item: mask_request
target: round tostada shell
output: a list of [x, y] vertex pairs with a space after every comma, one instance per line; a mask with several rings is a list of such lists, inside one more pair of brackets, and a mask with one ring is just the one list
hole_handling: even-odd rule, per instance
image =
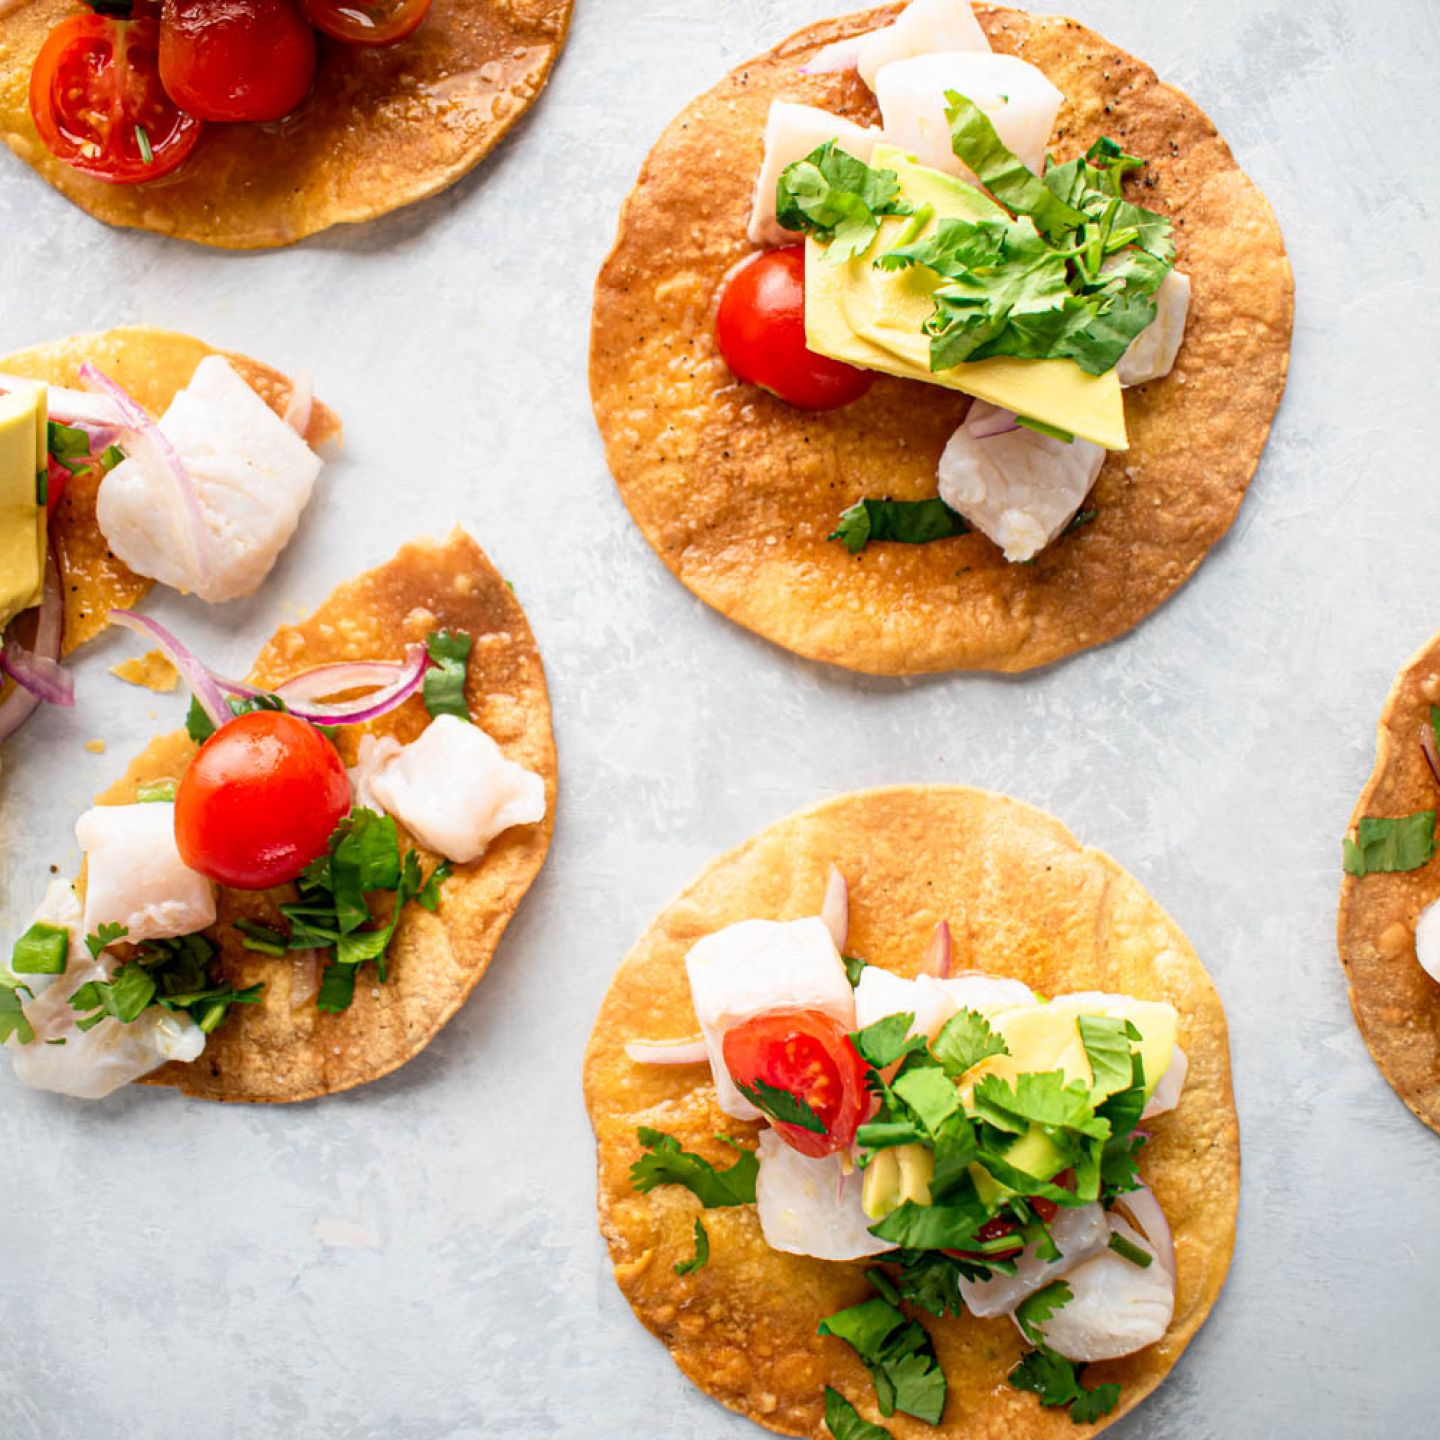
[[[445, 541], [406, 544], [391, 561], [342, 585], [303, 623], [282, 627], [262, 650], [249, 680], [270, 687], [310, 667], [341, 661], [394, 658], [436, 629], [467, 630], [474, 638], [465, 691], [473, 719], [495, 739], [508, 758], [543, 776], [548, 808], [543, 822], [508, 829], [477, 860], [453, 867], [435, 914], [410, 904], [389, 947], [389, 983], [380, 984], [372, 965], [361, 970], [348, 1011], [322, 1014], [311, 1000], [291, 1005], [296, 963], [246, 951], [231, 922], [243, 917], [284, 928], [277, 906], [295, 895], [291, 885], [264, 892], [219, 891], [217, 923], [209, 933], [219, 948], [217, 971], [238, 988], [264, 983], [260, 1004], [233, 1006], [197, 1062], [164, 1066], [140, 1083], [175, 1086], [188, 1095], [209, 1100], [291, 1102], [339, 1092], [382, 1077], [417, 1055], [464, 1002], [488, 967], [504, 930], [543, 864], [553, 827], [557, 773], [547, 688], [541, 659], [524, 611], [477, 543], [458, 529]], [[97, 803], [129, 804], [143, 783], [180, 778], [196, 748], [182, 730], [155, 739]], [[371, 724], [339, 729], [335, 742], [348, 766], [354, 764], [361, 734], [392, 735], [405, 743], [418, 737], [430, 718], [419, 695]], [[440, 857], [421, 851], [426, 874]]]
[[645, 163], [596, 286], [590, 367], [593, 405], [611, 469], [629, 511], [666, 565], [700, 599], [755, 633], [806, 657], [880, 675], [960, 669], [1024, 671], [1125, 633], [1174, 593], [1231, 525], [1256, 466], [1285, 384], [1293, 311], [1293, 281], [1276, 219], [1204, 112], [1145, 65], [1070, 19], [976, 6], [994, 49], [1032, 61], [1066, 94], [1051, 151], [1066, 161], [1104, 133], [1150, 161], [1136, 199], [1174, 217], [1179, 266], [1194, 282], [1185, 342], [1171, 376], [1126, 393], [1130, 450], [1110, 455], [1085, 507], [1095, 518], [1018, 566], [978, 533], [921, 545], [873, 544], [856, 557], [828, 538], [842, 510], [862, 497], [916, 499], [935, 495], [937, 458], [970, 402], [956, 391], [881, 375], [861, 401], [829, 413], [802, 412], [733, 377], [716, 349], [713, 314], [725, 274], [754, 248], [745, 233], [769, 103], [780, 98], [814, 104], [860, 123], [879, 123], [873, 96], [855, 74], [802, 75], [799, 67], [823, 45], [880, 26], [900, 11], [897, 5], [812, 25], [731, 73], [672, 122]]
[[[653, 1126], [719, 1165], [729, 1152], [717, 1133], [753, 1144], [758, 1126], [722, 1114], [707, 1067], [645, 1067], [627, 1059], [624, 1041], [689, 1036], [697, 1031], [683, 960], [700, 937], [746, 918], [790, 919], [818, 913], [832, 861], [850, 882], [849, 952], [907, 976], [919, 972], [937, 921], [950, 921], [955, 967], [1019, 978], [1046, 995], [1100, 988], [1175, 1004], [1190, 1069], [1179, 1107], [1151, 1122], [1140, 1166], [1172, 1225], [1179, 1265], [1175, 1316], [1164, 1340], [1129, 1358], [1088, 1367], [1085, 1382], [1118, 1381], [1123, 1386], [1116, 1419], [1163, 1380], [1216, 1302], [1232, 1255], [1239, 1189], [1239, 1148], [1224, 1011], [1207, 972], [1176, 925], [1131, 876], [1043, 812], [1001, 796], [961, 787], [905, 786], [846, 795], [786, 818], [713, 863], [661, 913], [622, 964], [604, 1001], [585, 1056], [585, 1095], [597, 1138], [599, 1222], [624, 1296], [692, 1381], [730, 1408], [779, 1433], [823, 1438], [823, 1390], [834, 1385], [871, 1420], [878, 1419], [870, 1379], [847, 1345], [816, 1333], [822, 1318], [869, 1295], [862, 1265], [819, 1261], [769, 1249], [752, 1206], [702, 1211], [690, 1191], [670, 1184], [643, 1196], [631, 1186], [628, 1169], [641, 1153], [636, 1127]], [[966, 1316], [941, 1320], [922, 1315], [950, 1383], [950, 1400], [939, 1428], [897, 1414], [884, 1422], [899, 1440], [1049, 1440], [1098, 1433], [1005, 1384], [1024, 1347], [1011, 1322]], [[712, 1243], [709, 1262], [687, 1277], [672, 1268], [693, 1253], [693, 1221], [702, 1213]]]
[[[80, 367], [88, 361], [102, 370], [156, 418], [162, 414], [178, 391], [190, 381], [199, 362], [210, 354], [220, 353], [275, 411], [282, 415], [293, 387], [290, 378], [262, 362], [216, 349], [193, 337], [150, 327], [126, 327], [37, 345], [0, 359], [0, 372], [22, 375], [65, 387], [78, 388]], [[152, 588], [155, 581], [135, 574], [111, 553], [95, 517], [100, 477], [89, 471], [72, 476], [50, 522], [50, 538], [58, 559], [65, 599], [64, 653], [68, 654], [106, 628], [109, 610], [132, 607]], [[313, 447], [341, 438], [340, 420], [327, 406], [315, 402], [304, 438]]]
[[349, 46], [317, 34], [319, 58], [314, 88], [298, 108], [280, 121], [264, 124], [210, 125], [191, 157], [173, 174], [139, 186], [117, 185], [83, 176], [52, 156], [35, 131], [27, 95], [33, 62], [48, 33], [63, 17], [80, 12], [76, 0], [24, 0], [0, 19], [0, 138], [59, 191], [97, 219], [231, 250], [283, 246], [334, 225], [367, 221], [437, 193], [460, 179], [493, 148], [539, 96], [567, 34], [574, 0], [436, 0], [422, 27], [403, 42], [387, 47]]
[[[1439, 856], [1420, 869], [1398, 873], [1373, 873], [1359, 878], [1345, 873], [1341, 886], [1337, 928], [1338, 946], [1349, 984], [1349, 996], [1357, 1023], [1377, 1065], [1405, 1104], [1430, 1128], [1440, 1133], [1440, 988], [1416, 960], [1415, 929], [1420, 912], [1440, 897], [1440, 860]], [[1430, 726], [1430, 706], [1440, 703], [1440, 638], [1438, 634], [1407, 663], [1395, 682], [1378, 720], [1376, 764], [1355, 806], [1348, 833], [1352, 836], [1364, 816], [1397, 816], [1440, 807], [1440, 792], [1420, 744], [1421, 728]]]

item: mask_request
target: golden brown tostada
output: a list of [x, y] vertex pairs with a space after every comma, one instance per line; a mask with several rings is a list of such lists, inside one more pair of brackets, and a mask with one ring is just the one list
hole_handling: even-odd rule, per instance
[[[283, 414], [292, 390], [292, 380], [268, 365], [230, 352], [218, 351], [196, 338], [152, 327], [135, 326], [72, 337], [27, 348], [0, 359], [0, 370], [68, 387], [78, 386], [80, 367], [88, 361], [101, 368], [153, 416], [161, 415], [207, 355], [220, 353], [278, 414]], [[155, 584], [130, 570], [110, 552], [96, 521], [96, 498], [102, 476], [92, 468], [73, 475], [50, 519], [50, 536], [60, 567], [65, 603], [63, 652], [67, 655], [105, 628], [110, 609], [134, 606]], [[321, 403], [314, 404], [304, 437], [312, 447], [341, 438], [339, 417]]]
[[81, 13], [74, 0], [25, 0], [0, 18], [0, 133], [10, 148], [67, 197], [98, 219], [232, 250], [283, 246], [334, 225], [367, 221], [447, 189], [484, 158], [528, 109], [544, 87], [568, 31], [573, 0], [436, 0], [420, 29], [399, 44], [375, 48], [322, 40], [313, 90], [294, 112], [271, 124], [211, 125], [179, 171], [144, 185], [118, 185], [77, 173], [52, 155], [36, 133], [27, 98], [33, 61], [48, 33], [66, 15]]
[[[227, 922], [243, 915], [274, 921], [274, 899], [222, 890], [218, 930], [222, 972], [236, 986], [267, 982], [264, 1004], [234, 1008], [195, 1065], [170, 1065], [143, 1082], [169, 1085], [201, 1099], [292, 1102], [348, 1089], [390, 1073], [418, 1054], [463, 1003], [485, 972], [507, 925], [543, 864], [553, 827], [556, 763], [544, 669], [529, 623], [513, 592], [470, 536], [456, 530], [445, 542], [407, 544], [393, 560], [339, 587], [305, 622], [281, 628], [261, 652], [250, 678], [259, 685], [278, 683], [299, 668], [392, 653], [437, 629], [466, 630], [476, 639], [465, 690], [471, 713], [512, 759], [544, 776], [547, 818], [500, 834], [478, 860], [454, 867], [436, 914], [409, 906], [392, 944], [389, 982], [357, 984], [352, 1007], [340, 1015], [319, 1014], [312, 1004], [292, 1009], [289, 996], [290, 964], [247, 952]], [[126, 803], [141, 782], [177, 776], [194, 749], [179, 733], [156, 740], [101, 800]], [[426, 725], [424, 707], [413, 699], [368, 727], [369, 733], [411, 741]], [[345, 760], [353, 763], [358, 737], [346, 729], [337, 737]]]
[[736, 70], [680, 114], [650, 154], [621, 216], [615, 246], [597, 281], [591, 348], [591, 392], [610, 467], [630, 512], [665, 563], [694, 594], [743, 626], [801, 655], [872, 673], [905, 674], [954, 669], [1027, 670], [1125, 633], [1177, 589], [1231, 524], [1257, 463], [1285, 382], [1293, 308], [1291, 275], [1274, 215], [1203, 111], [1142, 63], [1072, 20], [976, 6], [993, 49], [1034, 63], [1067, 96], [1050, 149], [1064, 161], [1104, 134], [1150, 161], [1142, 203], [1174, 218], [1179, 267], [1192, 277], [1195, 296], [1176, 374], [1126, 394], [1130, 450], [1109, 455], [1087, 505], [1094, 518], [1023, 565], [1006, 564], [995, 547], [976, 533], [920, 545], [878, 545], [854, 557], [828, 538], [841, 511], [862, 496], [933, 497], [937, 457], [968, 407], [963, 395], [881, 374], [862, 400], [822, 415], [794, 409], [730, 375], [714, 344], [714, 304], [726, 273], [753, 248], [745, 229], [769, 104], [780, 97], [820, 107], [863, 125], [878, 121], [874, 98], [854, 73], [800, 74], [800, 67], [824, 45], [869, 31], [900, 13], [898, 5], [812, 25]]
[[[1345, 875], [1341, 886], [1337, 931], [1339, 953], [1347, 975], [1351, 1005], [1364, 1038], [1378, 1067], [1406, 1105], [1430, 1128], [1440, 1133], [1440, 985], [1421, 967], [1416, 954], [1416, 923], [1422, 912], [1440, 898], [1440, 862], [1432, 857], [1412, 870]], [[1421, 736], [1432, 727], [1432, 707], [1440, 703], [1440, 637], [1436, 636], [1400, 672], [1379, 717], [1375, 766], [1355, 806], [1348, 833], [1353, 840], [1363, 818], [1415, 815], [1436, 810], [1440, 784], [1427, 759]], [[1433, 842], [1433, 813], [1428, 829]]]
[[[1153, 1121], [1140, 1168], [1171, 1220], [1179, 1263], [1174, 1318], [1162, 1341], [1128, 1359], [1090, 1366], [1086, 1377], [1122, 1383], [1119, 1415], [1163, 1380], [1216, 1301], [1232, 1254], [1238, 1197], [1239, 1154], [1225, 1017], [1212, 983], [1181, 931], [1132, 878], [1103, 853], [1081, 846], [1056, 820], [1019, 802], [963, 787], [907, 786], [842, 796], [780, 821], [714, 863], [660, 915], [621, 966], [600, 1011], [585, 1060], [585, 1096], [597, 1137], [600, 1222], [623, 1294], [693, 1382], [725, 1405], [779, 1433], [822, 1437], [823, 1390], [831, 1384], [875, 1419], [867, 1375], [845, 1343], [816, 1334], [821, 1318], [867, 1297], [863, 1266], [779, 1253], [764, 1243], [753, 1206], [704, 1210], [677, 1184], [638, 1194], [629, 1177], [639, 1125], [660, 1129], [721, 1167], [733, 1153], [713, 1139], [721, 1131], [750, 1146], [757, 1127], [722, 1114], [707, 1067], [653, 1068], [632, 1064], [622, 1046], [636, 1037], [681, 1036], [697, 1029], [683, 958], [695, 941], [733, 922], [760, 916], [782, 920], [814, 914], [832, 862], [850, 879], [850, 953], [911, 976], [938, 920], [949, 917], [957, 966], [1021, 979], [1042, 993], [1108, 989], [1175, 1005], [1191, 1068], [1178, 1109]], [[898, 1413], [884, 1422], [897, 1437], [940, 1436], [989, 1440], [1096, 1433], [1003, 1383], [1023, 1347], [1009, 1323], [966, 1316], [941, 1320], [922, 1316], [950, 1384], [950, 1402], [939, 1430]], [[691, 1275], [676, 1276], [674, 1264], [691, 1258], [693, 1221], [702, 1212], [710, 1237], [710, 1260]]]

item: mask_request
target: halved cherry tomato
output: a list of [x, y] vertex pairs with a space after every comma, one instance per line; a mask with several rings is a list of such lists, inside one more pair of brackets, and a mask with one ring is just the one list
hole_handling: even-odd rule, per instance
[[[982, 1263], [993, 1261], [1016, 1259], [1023, 1251], [1023, 1245], [1017, 1244], [1014, 1248], [993, 1252], [946, 1249], [942, 1252], [953, 1258]], [[1019, 1229], [1014, 1220], [998, 1216], [982, 1224], [976, 1232], [977, 1239], [984, 1242], [997, 1240], [1014, 1233]]]
[[175, 170], [190, 154], [201, 137], [203, 121], [180, 109], [162, 87], [157, 62], [159, 27], [153, 15], [126, 21], [110, 19], [88, 12], [63, 20], [49, 34], [38, 53], [31, 72], [29, 98], [31, 114], [42, 141], [54, 156], [82, 174], [115, 183], [132, 184], [157, 179]]
[[257, 122], [279, 119], [294, 110], [308, 94], [314, 79], [317, 55], [314, 31], [296, 0], [165, 0], [159, 33], [159, 73], [167, 92], [184, 110], [210, 121]]
[[864, 1083], [865, 1065], [849, 1040], [846, 1029], [827, 1014], [814, 1010], [774, 1011], [751, 1019], [725, 1033], [722, 1045], [723, 1058], [734, 1082], [756, 1090], [757, 1080], [804, 1101], [824, 1128], [822, 1133], [791, 1123], [772, 1122], [780, 1137], [802, 1154], [818, 1158], [850, 1146], [871, 1104]]
[[762, 387], [798, 409], [823, 410], [841, 407], [863, 397], [873, 382], [874, 374], [819, 355], [807, 347], [805, 333], [804, 245], [794, 245], [760, 253], [733, 272], [720, 298], [716, 322], [717, 341], [723, 359], [739, 379]]
[[176, 795], [175, 828], [177, 846], [184, 863], [219, 883], [242, 890], [265, 889], [295, 879], [305, 866], [324, 852], [334, 828], [350, 809], [351, 797], [346, 769], [333, 745], [310, 724], [282, 711], [255, 711], [228, 721], [207, 740], [181, 779]]
[[381, 46], [394, 43], [407, 37], [417, 29], [430, 11], [432, 0], [304, 0], [305, 11], [314, 25], [328, 35], [341, 41], [362, 45]]

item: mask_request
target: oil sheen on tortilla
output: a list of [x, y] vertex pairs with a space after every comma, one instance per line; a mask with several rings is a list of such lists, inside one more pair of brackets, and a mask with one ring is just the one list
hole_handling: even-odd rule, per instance
[[314, 90], [296, 111], [273, 124], [211, 125], [182, 169], [150, 185], [121, 186], [83, 176], [54, 158], [36, 134], [27, 101], [32, 62], [52, 26], [79, 9], [74, 0], [27, 0], [0, 16], [0, 138], [62, 193], [98, 219], [223, 248], [248, 249], [285, 245], [339, 223], [363, 222], [437, 193], [457, 181], [490, 151], [539, 96], [566, 36], [574, 0], [436, 0], [421, 29], [402, 43], [384, 47], [345, 45], [318, 35], [319, 61]]
[[[683, 961], [692, 943], [722, 926], [748, 918], [791, 919], [817, 913], [832, 861], [851, 887], [848, 952], [905, 975], [917, 973], [938, 920], [949, 919], [956, 967], [1018, 978], [1045, 994], [1104, 989], [1175, 1004], [1189, 1069], [1179, 1107], [1154, 1121], [1140, 1168], [1165, 1209], [1174, 1234], [1179, 1271], [1174, 1321], [1163, 1340], [1132, 1357], [1087, 1368], [1086, 1383], [1117, 1380], [1123, 1387], [1117, 1418], [1160, 1384], [1205, 1318], [1221, 1290], [1233, 1248], [1239, 1185], [1239, 1150], [1225, 1015], [1211, 980], [1181, 931], [1130, 875], [1104, 854], [1080, 845], [1058, 821], [1017, 801], [961, 787], [909, 786], [845, 795], [778, 822], [714, 863], [657, 918], [621, 966], [602, 1005], [585, 1060], [585, 1094], [597, 1138], [600, 1223], [623, 1295], [691, 1380], [720, 1402], [774, 1431], [823, 1439], [823, 1389], [832, 1384], [874, 1419], [871, 1381], [847, 1345], [815, 1333], [822, 1317], [869, 1297], [862, 1265], [825, 1262], [770, 1250], [751, 1206], [703, 1211], [711, 1246], [709, 1263], [684, 1278], [672, 1266], [691, 1256], [698, 1201], [673, 1184], [641, 1196], [627, 1174], [639, 1153], [636, 1126], [654, 1126], [717, 1164], [727, 1163], [718, 1132], [752, 1146], [758, 1127], [720, 1112], [708, 1069], [635, 1066], [622, 1049], [627, 1039], [680, 1037], [697, 1031]], [[898, 1415], [884, 1422], [903, 1440], [1056, 1440], [1095, 1433], [1004, 1383], [1024, 1347], [1009, 1321], [923, 1317], [951, 1386], [944, 1424], [934, 1428]]]
[[977, 534], [920, 545], [873, 544], [855, 558], [829, 536], [842, 510], [862, 497], [916, 499], [935, 495], [937, 458], [967, 408], [967, 398], [934, 386], [881, 376], [862, 400], [829, 414], [804, 413], [733, 379], [714, 345], [714, 306], [726, 271], [752, 251], [746, 225], [769, 104], [780, 98], [812, 104], [861, 123], [879, 123], [873, 97], [854, 74], [800, 75], [799, 68], [821, 45], [877, 27], [899, 12], [893, 7], [812, 25], [728, 76], [674, 120], [646, 161], [597, 284], [591, 350], [592, 399], [613, 475], [634, 518], [663, 561], [694, 594], [736, 622], [801, 655], [870, 673], [907, 674], [956, 669], [1021, 671], [1126, 633], [1181, 586], [1231, 524], [1254, 472], [1284, 386], [1293, 310], [1291, 273], [1273, 214], [1201, 109], [1142, 63], [1072, 20], [976, 6], [994, 48], [1037, 64], [1066, 96], [1051, 149], [1065, 161], [1105, 134], [1150, 161], [1141, 203], [1174, 216], [1179, 266], [1193, 280], [1194, 300], [1175, 372], [1125, 397], [1131, 449], [1110, 456], [1085, 507], [1095, 519], [1044, 549], [1032, 564], [1011, 565]]
[[[1346, 971], [1352, 1008], [1363, 1036], [1379, 1068], [1407, 1106], [1430, 1128], [1440, 1133], [1440, 989], [1415, 959], [1415, 924], [1421, 912], [1440, 897], [1440, 858], [1415, 871], [1343, 876], [1337, 926], [1339, 952]], [[1352, 814], [1350, 835], [1364, 816], [1397, 816], [1440, 807], [1440, 791], [1420, 746], [1421, 727], [1430, 725], [1430, 706], [1440, 703], [1440, 638], [1437, 634], [1401, 671], [1379, 717], [1375, 766]]]

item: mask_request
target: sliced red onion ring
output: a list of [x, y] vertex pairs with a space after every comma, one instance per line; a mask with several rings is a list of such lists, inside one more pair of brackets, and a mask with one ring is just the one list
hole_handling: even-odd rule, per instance
[[124, 431], [121, 443], [128, 455], [144, 462], [147, 455], [157, 467], [168, 471], [173, 479], [187, 523], [183, 537], [199, 588], [207, 587], [213, 576], [209, 537], [195, 484], [174, 446], [141, 406], [118, 385], [89, 361], [80, 370], [81, 381], [90, 389], [109, 398], [117, 408]]
[[303, 440], [306, 436], [313, 408], [313, 382], [309, 372], [301, 370], [295, 375], [282, 417], [285, 423], [291, 426]]
[[842, 872], [832, 863], [829, 868], [826, 889], [821, 910], [821, 918], [829, 931], [837, 951], [844, 953], [848, 935], [849, 913], [848, 884]]
[[316, 725], [328, 726], [360, 724], [376, 718], [396, 708], [418, 690], [431, 663], [425, 645], [417, 643], [407, 647], [406, 657], [389, 685], [357, 700], [320, 705], [294, 701], [283, 686], [277, 691], [292, 713]]
[[1173, 1279], [1177, 1275], [1172, 1232], [1160, 1204], [1148, 1187], [1142, 1186], [1138, 1189], [1118, 1196], [1114, 1203], [1128, 1212], [1137, 1226], [1154, 1247], [1159, 1263]]
[[624, 1048], [628, 1057], [636, 1064], [660, 1066], [676, 1066], [707, 1063], [708, 1054], [703, 1036], [697, 1036], [677, 1040], [659, 1041], [638, 1040], [625, 1042]]
[[292, 953], [291, 1009], [298, 1009], [308, 1005], [318, 994], [324, 952], [317, 948], [309, 948]]
[[1174, 1109], [1179, 1101], [1188, 1070], [1188, 1060], [1183, 1050], [1176, 1044], [1172, 1051], [1171, 1061], [1162, 1075], [1142, 1113], [1141, 1119], [1149, 1119]]
[[117, 406], [109, 397], [39, 382], [34, 379], [0, 373], [0, 392], [17, 391], [40, 384], [46, 389], [48, 418], [62, 424], [68, 424], [88, 429], [92, 427], [120, 427], [125, 423]]
[[[33, 652], [23, 652], [32, 663], [58, 667], [62, 641], [64, 613], [63, 596], [58, 567], [54, 554], [50, 551], [46, 560], [44, 583]], [[44, 700], [44, 696], [15, 676], [16, 686], [0, 705], [0, 741], [19, 729]], [[73, 685], [65, 675], [65, 683], [69, 688], [69, 698], [54, 703], [73, 706]], [[15, 647], [5, 647], [5, 668], [10, 671]]]
[[948, 921], [942, 920], [936, 926], [924, 963], [924, 971], [942, 979], [950, 978], [952, 962], [952, 938]]
[[966, 428], [973, 439], [983, 439], [1014, 431], [1020, 428], [1016, 415], [1010, 411], [997, 409], [975, 420], [967, 419]]
[[74, 679], [55, 661], [41, 657], [12, 642], [0, 651], [0, 668], [16, 682], [45, 703], [67, 708], [75, 706]]
[[277, 687], [275, 691], [289, 704], [318, 700], [351, 690], [391, 685], [400, 681], [405, 670], [405, 662], [375, 661], [371, 662], [340, 662], [321, 666], [296, 676]]
[[1440, 783], [1440, 749], [1437, 745], [1433, 725], [1428, 721], [1422, 721], [1420, 728], [1420, 742], [1424, 756], [1437, 783]]
[[181, 675], [194, 697], [217, 728], [233, 717], [220, 685], [202, 663], [167, 629], [156, 621], [133, 611], [117, 609], [109, 612], [109, 620], [157, 643]]
[[819, 74], [852, 71], [857, 68], [859, 52], [864, 43], [872, 38], [874, 32], [867, 32], [860, 35], [832, 42], [822, 48], [804, 65], [798, 68], [800, 74]]

